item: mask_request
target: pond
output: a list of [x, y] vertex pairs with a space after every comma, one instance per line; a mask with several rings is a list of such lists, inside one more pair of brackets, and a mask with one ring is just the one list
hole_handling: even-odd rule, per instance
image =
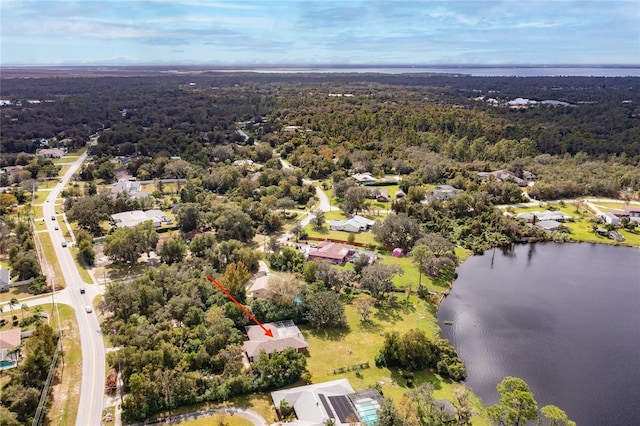
[[640, 287], [640, 250], [635, 248], [590, 244], [539, 244], [517, 245], [506, 251], [496, 250], [466, 260], [458, 269], [458, 277], [449, 296], [441, 303], [438, 316], [443, 338], [449, 339], [469, 368], [467, 383], [487, 406], [499, 402], [495, 385], [508, 375], [522, 378], [528, 383], [540, 407], [549, 404], [559, 406], [579, 425], [625, 425], [640, 424]]

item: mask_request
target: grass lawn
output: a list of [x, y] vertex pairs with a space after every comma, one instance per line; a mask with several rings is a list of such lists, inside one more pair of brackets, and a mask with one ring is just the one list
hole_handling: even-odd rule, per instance
[[[64, 305], [58, 305], [63, 332], [64, 368], [61, 362], [58, 367], [57, 375], [53, 382], [51, 398], [51, 406], [46, 415], [46, 424], [59, 425], [75, 424], [79, 404], [80, 388], [82, 373], [82, 359], [78, 328], [74, 312], [71, 307]], [[51, 324], [55, 330], [58, 326], [58, 321], [54, 313], [51, 317]], [[53, 305], [43, 305], [44, 312], [51, 312]]]
[[55, 159], [54, 164], [57, 165], [61, 165], [75, 162], [78, 158], [80, 156], [75, 156], [67, 155], [67, 156], [60, 158]]
[[[27, 286], [19, 286], [15, 287], [11, 287], [8, 292], [0, 292], [0, 303], [9, 302], [12, 298], [21, 299], [35, 296], [32, 294], [28, 293]], [[6, 313], [10, 311], [10, 308], [7, 306], [3, 306], [4, 312], [2, 313]], [[14, 305], [14, 309], [21, 309]]]
[[207, 426], [216, 425], [239, 426], [250, 426], [254, 424], [251, 421], [237, 416], [227, 415], [214, 415], [214, 416], [192, 420], [188, 420], [179, 422], [173, 424], [177, 425], [188, 426]]
[[70, 167], [70, 165], [62, 165], [58, 174], [59, 177], [63, 177], [69, 169]]
[[[350, 233], [342, 231], [329, 231], [326, 227], [323, 231], [318, 231], [314, 230], [312, 226], [308, 225], [305, 229], [309, 237], [319, 238], [326, 239], [335, 239], [344, 241], [348, 241]], [[353, 234], [355, 237], [355, 242], [363, 244], [378, 244], [374, 239], [373, 233], [369, 232], [361, 232], [357, 234]]]
[[44, 219], [37, 219], [35, 220], [34, 221], [34, 230], [37, 231], [46, 231], [46, 223]]
[[35, 205], [37, 206], [34, 206], [34, 212], [35, 218], [42, 218], [43, 216], [43, 206], [39, 205]]
[[76, 264], [79, 274], [84, 283], [89, 284], [93, 284], [93, 280], [91, 276], [88, 271], [86, 266], [78, 260], [78, 248], [75, 246], [70, 248], [73, 254], [74, 263]]
[[33, 203], [37, 205], [37, 204], [41, 204], [45, 203], [45, 200], [49, 195], [51, 191], [49, 190], [44, 190], [40, 189], [34, 193], [35, 197]]
[[87, 146], [83, 146], [74, 150], [70, 150], [67, 152], [67, 156], [79, 156], [83, 154], [87, 149]]
[[50, 269], [49, 271], [45, 270], [48, 268], [43, 267], [43, 274], [48, 276], [53, 284], [58, 288], [64, 288], [65, 284], [63, 276], [54, 250], [52, 241], [49, 235], [46, 233], [41, 232], [34, 235], [39, 240], [46, 260], [49, 265]]
[[[435, 306], [412, 294], [408, 304], [399, 301], [394, 307], [374, 308], [370, 321], [362, 323], [354, 307], [350, 305], [345, 306], [349, 326], [343, 330], [315, 330], [308, 327], [301, 327], [308, 343], [310, 355], [307, 359], [308, 369], [312, 375], [313, 384], [346, 377], [356, 390], [372, 387], [379, 384], [385, 397], [390, 397], [397, 402], [410, 389], [397, 369], [381, 368], [376, 367], [374, 359], [384, 340], [384, 332], [397, 331], [402, 334], [414, 328], [424, 330], [428, 336], [437, 336], [440, 332], [435, 315]], [[414, 374], [414, 383], [419, 384], [427, 382], [434, 386], [436, 398], [452, 399], [457, 383], [449, 381], [429, 371], [422, 371]], [[335, 369], [349, 367], [367, 362], [370, 367], [358, 371], [353, 370], [343, 373], [334, 374]], [[482, 419], [477, 419], [478, 424], [483, 424]]]

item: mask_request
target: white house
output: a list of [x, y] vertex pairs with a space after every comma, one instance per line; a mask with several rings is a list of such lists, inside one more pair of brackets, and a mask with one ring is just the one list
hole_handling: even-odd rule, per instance
[[366, 218], [355, 214], [352, 218], [344, 220], [334, 220], [328, 222], [330, 230], [342, 231], [356, 233], [370, 229], [374, 225], [375, 221]]
[[366, 172], [364, 173], [357, 173], [351, 176], [353, 179], [362, 184], [373, 183], [377, 181], [377, 179], [370, 174], [372, 173]]
[[620, 221], [620, 218], [613, 213], [609, 212], [604, 212], [600, 215], [600, 219], [604, 221], [605, 223], [614, 225], [618, 225]]

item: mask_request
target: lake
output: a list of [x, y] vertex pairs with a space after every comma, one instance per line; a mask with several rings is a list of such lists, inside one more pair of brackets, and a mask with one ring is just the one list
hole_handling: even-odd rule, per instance
[[[525, 245], [516, 245], [508, 251], [497, 250], [469, 258], [458, 269], [458, 276], [449, 295], [439, 307], [438, 319], [443, 337], [449, 339], [467, 365], [468, 375], [467, 383], [487, 406], [499, 402], [496, 386], [506, 375], [520, 377], [528, 383], [540, 407], [550, 404], [560, 407], [579, 425], [640, 425], [640, 249], [583, 243], [575, 244], [538, 243]], [[445, 320], [453, 321], [453, 325], [444, 325]]]

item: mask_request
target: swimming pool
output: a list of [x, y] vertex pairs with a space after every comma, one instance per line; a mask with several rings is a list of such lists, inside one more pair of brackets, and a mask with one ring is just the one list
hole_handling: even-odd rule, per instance
[[358, 415], [362, 422], [363, 422], [370, 426], [374, 424], [378, 418], [377, 411], [380, 408], [378, 403], [372, 399], [368, 399], [355, 402], [354, 404], [358, 413]]

